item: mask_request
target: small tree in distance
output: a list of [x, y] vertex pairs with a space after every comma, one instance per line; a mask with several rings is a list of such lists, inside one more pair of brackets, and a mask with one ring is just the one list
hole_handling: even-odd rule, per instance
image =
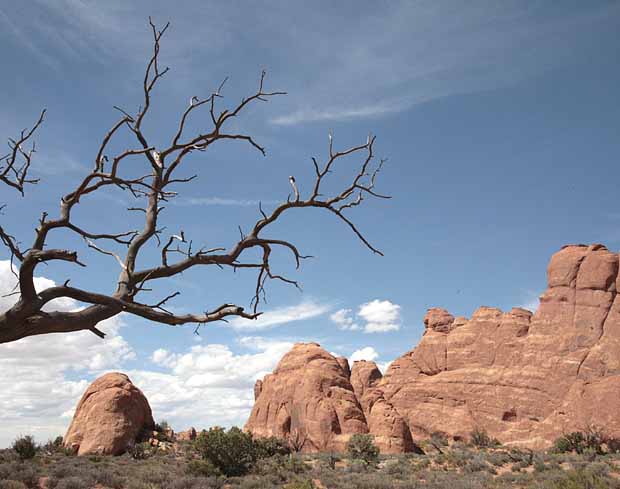
[[370, 434], [358, 434], [351, 435], [346, 447], [348, 456], [355, 460], [361, 460], [367, 464], [371, 464], [376, 463], [379, 459], [379, 449], [374, 443], [374, 437]]
[[[104, 136], [93, 159], [91, 171], [67, 194], [61, 198], [58, 214], [43, 211], [30, 246], [26, 248], [0, 223], [0, 239], [19, 268], [15, 273], [17, 302], [8, 310], [0, 314], [0, 344], [35, 335], [88, 330], [103, 338], [105, 334], [96, 327], [99, 323], [123, 312], [168, 325], [196, 324], [200, 325], [233, 317], [256, 319], [260, 314], [259, 305], [264, 297], [266, 280], [275, 280], [296, 286], [297, 282], [274, 271], [271, 266], [271, 255], [277, 248], [290, 252], [298, 268], [304, 256], [295, 244], [283, 239], [264, 236], [275, 222], [292, 209], [321, 209], [338, 217], [374, 253], [381, 254], [364, 236], [348, 216], [348, 212], [369, 197], [390, 198], [375, 191], [375, 180], [385, 161], [375, 163], [373, 151], [375, 137], [369, 135], [365, 143], [343, 150], [336, 150], [330, 133], [328, 157], [324, 163], [312, 158], [315, 176], [311, 185], [299, 184], [290, 176], [290, 196], [269, 214], [259, 205], [260, 217], [252, 228], [229, 247], [197, 247], [183, 231], [167, 232], [162, 224], [163, 204], [175, 198], [184, 184], [195, 178], [178, 175], [188, 155], [208, 151], [215, 142], [243, 142], [265, 155], [265, 150], [252, 136], [231, 130], [230, 123], [251, 105], [285, 93], [265, 90], [265, 71], [261, 74], [257, 90], [232, 108], [220, 110], [218, 106], [226, 80], [206, 98], [191, 97], [189, 104], [182, 112], [168, 144], [156, 148], [142, 126], [153, 104], [153, 90], [169, 69], [160, 67], [160, 42], [168, 27], [159, 30], [149, 18], [153, 39], [153, 52], [148, 62], [143, 81], [143, 99], [136, 113], [115, 106], [122, 115]], [[166, 305], [181, 292], [175, 292], [150, 304], [138, 299], [140, 294], [156, 284], [198, 266], [256, 270], [257, 277], [250, 309], [231, 303], [224, 303], [200, 313], [174, 314]], [[117, 263], [120, 268], [119, 277], [110, 295], [71, 286], [68, 278], [63, 284], [35, 291], [34, 275], [40, 263], [68, 262], [80, 267], [86, 267], [86, 262], [75, 250], [54, 248], [50, 241], [59, 231], [79, 236], [91, 251]], [[126, 210], [144, 214], [143, 228], [118, 231], [94, 229], [96, 223], [75, 224], [73, 212], [80, 203], [94, 194], [112, 188], [121, 189], [137, 200], [137, 205]], [[44, 120], [45, 110], [31, 129], [22, 131], [18, 138], [9, 140], [9, 154], [0, 158], [0, 181], [23, 195], [27, 186], [39, 183], [28, 174], [35, 151], [34, 136]], [[361, 162], [356, 173], [340, 192], [325, 196], [323, 185], [336, 164], [348, 156], [360, 156]], [[42, 311], [51, 301], [60, 298], [72, 299], [85, 306], [77, 311]], [[198, 111], [206, 111], [210, 125], [196, 134], [186, 135], [188, 122]], [[110, 142], [126, 131], [136, 144], [120, 152], [112, 151]], [[142, 267], [146, 248], [158, 245], [158, 262]], [[247, 258], [255, 249], [259, 251], [259, 259]], [[145, 167], [140, 176], [135, 176], [139, 163]]]

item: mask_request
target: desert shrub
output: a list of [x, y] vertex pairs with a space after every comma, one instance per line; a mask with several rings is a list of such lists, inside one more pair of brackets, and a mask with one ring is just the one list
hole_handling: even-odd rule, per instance
[[0, 480], [0, 489], [28, 489], [28, 487], [23, 483], [18, 481], [12, 480]]
[[507, 452], [499, 451], [491, 451], [486, 453], [486, 460], [491, 464], [497, 467], [500, 467], [513, 461], [511, 457]]
[[397, 458], [388, 460], [384, 465], [382, 471], [387, 474], [391, 477], [400, 479], [408, 475], [412, 471], [412, 467], [407, 458], [403, 457], [399, 457]]
[[583, 433], [579, 432], [572, 432], [563, 435], [555, 440], [553, 447], [553, 451], [560, 453], [574, 452], [575, 453], [582, 453], [585, 446]]
[[347, 466], [347, 471], [353, 473], [364, 473], [368, 471], [369, 465], [367, 462], [361, 459], [353, 459]]
[[318, 459], [323, 466], [326, 466], [332, 470], [334, 470], [337, 462], [341, 460], [340, 456], [334, 452], [323, 453], [318, 455]]
[[594, 427], [588, 427], [584, 432], [576, 431], [565, 434], [555, 440], [552, 450], [557, 453], [566, 453], [571, 452], [579, 454], [594, 455], [600, 455], [607, 452], [616, 453], [620, 448], [620, 440], [607, 436], [600, 428]]
[[550, 481], [543, 487], [546, 489], [607, 489], [611, 487], [608, 481], [604, 477], [595, 474], [587, 470], [571, 470], [564, 474], [558, 480]]
[[[161, 486], [161, 489], [214, 489], [219, 488], [223, 485], [215, 480], [211, 480], [203, 478], [181, 477], [170, 481]], [[152, 486], [148, 486], [143, 489], [151, 489]]]
[[271, 476], [278, 482], [284, 482], [290, 480], [296, 475], [306, 472], [309, 468], [298, 456], [291, 456], [275, 455], [277, 456], [257, 460], [256, 466], [254, 468], [254, 473], [265, 476]]
[[549, 468], [541, 459], [536, 459], [535, 463], [534, 464], [534, 471], [538, 473], [543, 472]]
[[473, 473], [474, 472], [480, 472], [489, 469], [489, 466], [483, 458], [479, 455], [475, 455], [475, 456], [468, 460], [464, 467], [465, 472]]
[[149, 458], [155, 453], [157, 449], [146, 442], [132, 444], [128, 447], [127, 452], [133, 460], [144, 460]]
[[92, 482], [88, 480], [85, 480], [79, 477], [74, 476], [64, 479], [60, 480], [58, 484], [56, 485], [56, 489], [92, 489]]
[[499, 446], [500, 442], [496, 439], [491, 438], [485, 430], [481, 428], [476, 427], [470, 434], [470, 444], [478, 448], [486, 448]]
[[354, 434], [349, 440], [346, 447], [347, 453], [353, 460], [361, 460], [368, 464], [377, 462], [379, 457], [379, 449], [374, 443], [374, 437], [369, 434]]
[[256, 445], [251, 434], [247, 433], [236, 427], [232, 427], [227, 431], [222, 428], [215, 427], [201, 433], [196, 439], [194, 443], [195, 448], [204, 460], [208, 460], [224, 474], [229, 477], [234, 476], [242, 476], [248, 474], [255, 464], [257, 459], [257, 454]]
[[42, 448], [46, 453], [51, 454], [62, 451], [63, 447], [63, 436], [57, 436], [56, 438], [48, 440], [42, 447]]
[[467, 465], [476, 455], [472, 450], [464, 449], [459, 449], [457, 450], [453, 450], [447, 451], [437, 457], [438, 463], [446, 463], [446, 464], [458, 467], [463, 467]]
[[211, 461], [207, 460], [192, 460], [187, 464], [186, 469], [187, 473], [194, 476], [203, 477], [216, 477], [222, 474], [219, 468], [212, 463]]
[[449, 446], [448, 445], [448, 439], [446, 434], [442, 432], [437, 431], [433, 432], [432, 432], [429, 439], [429, 443], [436, 448]]
[[17, 438], [12, 445], [12, 449], [16, 452], [21, 460], [27, 460], [35, 457], [37, 448], [33, 437], [28, 435]]
[[94, 478], [97, 483], [111, 489], [123, 489], [126, 481], [125, 478], [120, 476], [109, 470], [100, 469], [94, 474]]
[[153, 486], [164, 485], [172, 480], [172, 476], [170, 472], [163, 467], [158, 467], [150, 468], [149, 466], [149, 470], [140, 473], [139, 476], [140, 481], [146, 483]]
[[258, 438], [253, 440], [255, 445], [256, 455], [258, 459], [272, 457], [278, 455], [288, 455], [291, 453], [291, 449], [286, 440], [275, 437], [269, 437], [267, 438]]
[[285, 485], [283, 489], [315, 489], [315, 485], [312, 480], [308, 479], [307, 480], [291, 482], [291, 483]]

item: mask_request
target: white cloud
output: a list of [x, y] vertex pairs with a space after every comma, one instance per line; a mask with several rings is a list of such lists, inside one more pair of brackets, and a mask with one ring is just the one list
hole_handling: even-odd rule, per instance
[[[121, 368], [124, 361], [135, 358], [135, 353], [119, 333], [122, 315], [100, 324], [100, 329], [108, 334], [104, 341], [89, 332], [81, 332], [30, 337], [0, 346], [0, 447], [7, 446], [19, 434], [32, 434], [40, 441], [65, 433], [79, 399], [89, 384], [97, 377], [108, 371]], [[292, 342], [258, 336], [247, 336], [239, 339], [237, 344], [246, 351], [233, 352], [229, 346], [221, 344], [197, 344], [185, 351], [176, 352], [171, 348], [158, 348], [148, 357], [156, 369], [122, 369], [148, 398], [156, 420], [168, 419], [176, 429], [184, 429], [192, 425], [201, 428], [216, 425], [244, 425], [253, 404], [253, 386], [255, 381], [272, 372], [283, 355], [293, 346]], [[294, 307], [269, 312], [262, 328], [327, 312], [327, 307], [308, 302]], [[0, 260], [0, 295], [10, 291], [14, 281], [8, 262]], [[70, 299], [56, 304], [58, 309], [75, 310], [79, 305]], [[36, 277], [37, 289], [53, 285], [54, 281], [41, 277]], [[17, 297], [1, 299], [0, 310], [6, 309]]]
[[272, 200], [239, 199], [215, 197], [189, 197], [185, 198], [181, 198], [171, 201], [174, 205], [185, 206], [240, 206], [244, 207], [251, 206], [278, 204], [278, 201]]
[[364, 319], [367, 322], [363, 330], [367, 333], [386, 332], [400, 330], [400, 306], [387, 300], [376, 300], [361, 305], [358, 312], [358, 316]]
[[379, 356], [378, 352], [371, 346], [367, 346], [352, 353], [350, 357], [350, 363], [360, 360], [375, 361]]
[[392, 361], [389, 361], [385, 362], [381, 362], [377, 363], [377, 367], [378, 367], [382, 374], [385, 374], [390, 365], [391, 365]]
[[262, 330], [296, 321], [313, 318], [327, 313], [332, 307], [326, 304], [319, 304], [313, 301], [306, 301], [297, 305], [278, 308], [265, 312], [255, 320], [251, 320], [242, 318], [236, 318], [230, 321], [228, 325], [237, 330]]
[[315, 122], [335, 120], [348, 120], [381, 116], [402, 111], [409, 107], [411, 103], [406, 104], [400, 103], [386, 103], [382, 102], [374, 105], [355, 107], [342, 107], [334, 109], [326, 109], [322, 110], [310, 109], [301, 109], [287, 115], [275, 117], [270, 120], [271, 123], [277, 125], [294, 125], [307, 122]]
[[[121, 316], [100, 323], [99, 328], [108, 335], [102, 340], [90, 332], [83, 331], [74, 333], [56, 334], [29, 337], [18, 341], [0, 345], [0, 434], [0, 446], [7, 446], [18, 434], [33, 434], [37, 439], [41, 440], [64, 433], [78, 399], [94, 376], [110, 368], [116, 368], [124, 361], [135, 357], [133, 350], [119, 333], [122, 323]], [[0, 261], [0, 296], [10, 292], [15, 281], [7, 261]], [[76, 310], [79, 304], [69, 299], [62, 299], [53, 305], [56, 310]], [[34, 281], [38, 289], [54, 285], [54, 281], [38, 276]], [[16, 296], [0, 298], [0, 311], [6, 310], [16, 300]]]
[[[400, 306], [387, 300], [380, 300], [376, 299], [360, 305], [356, 315], [359, 321], [354, 321], [351, 309], [341, 309], [331, 314], [330, 319], [337, 325], [339, 329], [353, 331], [362, 329], [366, 333], [381, 333], [385, 332], [396, 331], [400, 329]], [[359, 323], [365, 323], [362, 327]]]
[[191, 425], [200, 428], [215, 425], [241, 425], [247, 420], [253, 403], [253, 385], [256, 380], [273, 371], [280, 359], [293, 346], [291, 342], [255, 337], [243, 337], [237, 342], [252, 352], [235, 355], [227, 345], [217, 344], [198, 345], [191, 347], [186, 353], [174, 353], [161, 349], [155, 351], [151, 357], [156, 364], [166, 367], [167, 371], [162, 374], [143, 370], [135, 370], [128, 373], [132, 379], [144, 392], [152, 406], [156, 419], [167, 419], [177, 430], [185, 429]]
[[351, 316], [352, 310], [344, 308], [337, 311], [330, 315], [330, 319], [337, 324], [338, 328], [344, 330], [350, 330], [352, 331], [361, 329], [359, 325], [355, 322]]
[[[496, 89], [539, 74], [569, 61], [575, 52], [588, 49], [582, 40], [593, 28], [613, 29], [610, 19], [617, 15], [618, 6], [583, 9], [567, 9], [552, 15], [541, 15], [537, 10], [515, 3], [511, 5], [482, 2], [458, 9], [449, 2], [423, 1], [414, 2], [393, 2], [379, 13], [359, 9], [354, 30], [348, 25], [317, 22], [308, 38], [298, 43], [305, 50], [304, 63], [308, 66], [320, 65], [320, 76], [308, 76], [304, 79], [302, 95], [290, 97], [292, 104], [286, 112], [270, 121], [275, 124], [291, 125], [309, 122], [375, 117], [407, 110], [419, 103], [444, 97]], [[304, 12], [305, 22], [312, 23], [320, 13]], [[367, 32], [377, 33], [368, 37]]]

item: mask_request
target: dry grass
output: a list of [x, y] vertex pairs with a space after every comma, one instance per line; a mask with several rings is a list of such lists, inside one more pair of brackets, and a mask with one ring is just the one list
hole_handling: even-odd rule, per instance
[[31, 460], [21, 462], [13, 450], [0, 450], [0, 489], [46, 488], [53, 489], [274, 489], [466, 489], [510, 488], [563, 489], [597, 489], [620, 488], [620, 455], [584, 455], [537, 453], [532, 455], [500, 448], [483, 450], [465, 446], [446, 448], [440, 453], [420, 455], [382, 456], [378, 464], [370, 465], [341, 457], [332, 469], [327, 456], [279, 457], [263, 460], [249, 476], [235, 478], [210, 477], [189, 475], [188, 464], [197, 457], [188, 443], [174, 452], [156, 453], [144, 460], [136, 460], [127, 455], [116, 457], [76, 457], [59, 453], [39, 453]]

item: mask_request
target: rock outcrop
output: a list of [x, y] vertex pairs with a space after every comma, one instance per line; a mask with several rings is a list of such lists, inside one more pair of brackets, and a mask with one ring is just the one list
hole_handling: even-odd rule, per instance
[[[601, 245], [568, 245], [553, 256], [548, 267], [548, 286], [535, 313], [518, 307], [506, 312], [490, 307], [480, 307], [470, 319], [454, 316], [444, 309], [430, 309], [424, 318], [425, 332], [418, 346], [393, 362], [383, 377], [372, 362], [355, 362], [349, 379], [337, 360], [316, 345], [298, 345], [285, 357], [274, 373], [265, 379], [247, 428], [258, 434], [283, 434], [289, 415], [278, 418], [285, 406], [297, 405], [297, 425], [316, 419], [316, 406], [325, 406], [322, 411], [336, 410], [333, 393], [317, 386], [335, 383], [347, 392], [346, 405], [351, 407], [356, 432], [370, 431], [384, 453], [415, 450], [414, 440], [427, 438], [434, 432], [441, 432], [454, 439], [466, 438], [474, 428], [482, 428], [503, 443], [530, 448], [546, 448], [562, 433], [595, 425], [620, 438], [620, 307], [619, 256]], [[318, 373], [312, 367], [314, 388], [295, 388], [292, 384], [305, 381], [304, 365], [331, 365]], [[296, 374], [286, 375], [288, 364], [294, 364]], [[362, 410], [362, 417], [352, 406]]]
[[338, 360], [315, 343], [298, 343], [282, 358], [273, 374], [267, 375], [255, 392], [259, 394], [245, 428], [257, 436], [265, 437], [272, 436], [288, 439], [299, 445], [306, 451], [342, 450], [351, 435], [368, 431], [365, 418], [350, 381], [348, 365]]
[[141, 431], [146, 428], [154, 428], [154, 423], [150, 406], [144, 395], [130, 380], [127, 376], [121, 373], [108, 373], [98, 378], [91, 384], [83, 395], [77, 406], [73, 419], [64, 439], [65, 447], [73, 450], [79, 455], [93, 454], [116, 455], [123, 453], [130, 444], [134, 442]]
[[195, 428], [191, 426], [188, 430], [177, 433], [176, 438], [177, 441], [191, 441], [195, 440], [197, 436], [197, 432]]
[[382, 388], [378, 387], [383, 376], [374, 361], [355, 361], [351, 373], [351, 383], [362, 407], [366, 419], [368, 430], [374, 437], [374, 441], [382, 453], [418, 452], [419, 448], [413, 441], [408, 427], [404, 420], [389, 402], [385, 399]]

